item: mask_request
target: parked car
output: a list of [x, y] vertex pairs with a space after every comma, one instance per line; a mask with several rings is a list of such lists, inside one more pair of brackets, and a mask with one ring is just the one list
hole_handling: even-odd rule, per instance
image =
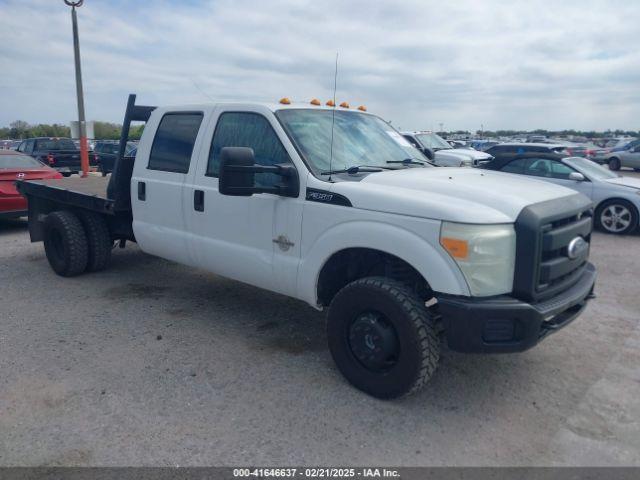
[[[41, 137], [39, 138], [33, 138], [22, 141], [17, 151], [27, 154], [59, 171], [64, 177], [81, 171], [80, 151], [70, 138], [50, 137]], [[89, 156], [90, 166], [95, 166], [95, 155], [90, 151]]]
[[12, 150], [0, 150], [0, 218], [4, 219], [11, 218], [15, 218], [27, 215], [27, 202], [25, 198], [17, 192], [15, 182], [21, 180], [34, 180], [59, 178], [63, 177], [60, 173], [29, 156]]
[[[638, 139], [630, 137], [619, 137], [608, 139], [601, 144], [603, 146], [591, 149], [587, 153], [587, 158], [588, 158], [600, 164], [608, 164], [611, 158], [620, 158], [613, 155], [617, 152], [623, 151], [636, 145], [638, 141]], [[615, 160], [613, 167], [617, 166]]]
[[[99, 141], [96, 141], [94, 151], [98, 171], [104, 176], [113, 171], [114, 166], [119, 150], [119, 142], [114, 140], [103, 140]], [[127, 142], [125, 152], [125, 156], [129, 156], [131, 151], [136, 148], [136, 143], [132, 142]]]
[[564, 155], [530, 153], [522, 155], [501, 155], [482, 168], [515, 174], [531, 176], [576, 190], [590, 198], [595, 204], [594, 224], [600, 229], [608, 233], [621, 234], [629, 234], [637, 228], [640, 208], [640, 179], [620, 176], [588, 159], [580, 157], [568, 157]]
[[565, 151], [566, 147], [565, 145], [558, 144], [536, 143], [530, 143], [511, 142], [507, 143], [503, 143], [495, 145], [487, 149], [485, 152], [495, 157], [499, 155], [508, 154], [541, 153], [557, 153]]
[[610, 169], [616, 171], [623, 167], [627, 167], [632, 168], [637, 171], [640, 171], [640, 140], [636, 140], [627, 144], [620, 148], [613, 149], [605, 154], [604, 157], [603, 163], [608, 165]]
[[465, 352], [502, 353], [526, 350], [569, 323], [583, 311], [592, 295], [596, 272], [589, 258], [591, 200], [567, 188], [470, 168], [436, 168], [410, 159], [415, 151], [388, 123], [371, 113], [309, 104], [292, 104], [287, 98], [276, 104], [237, 103], [153, 108], [137, 105], [131, 95], [122, 128], [126, 139], [130, 121], [147, 121], [135, 159], [119, 158], [111, 178], [70, 179], [62, 189], [44, 182], [20, 182], [20, 190], [34, 203], [28, 214], [31, 241], [44, 241], [45, 253], [54, 272], [66, 277], [106, 268], [114, 241], [136, 241], [142, 251], [302, 300], [319, 310], [326, 309], [329, 349], [340, 372], [356, 387], [379, 398], [394, 398], [417, 391], [430, 379], [438, 364], [441, 337], [451, 349]]
[[492, 159], [491, 155], [469, 148], [454, 148], [445, 140], [434, 132], [422, 131], [416, 131], [414, 132], [402, 132], [403, 137], [413, 146], [422, 152], [428, 157], [433, 156], [433, 161], [437, 166], [452, 167], [464, 167], [477, 166]]

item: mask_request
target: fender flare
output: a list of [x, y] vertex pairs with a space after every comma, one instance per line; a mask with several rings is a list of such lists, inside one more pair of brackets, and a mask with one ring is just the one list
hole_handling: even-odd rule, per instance
[[373, 221], [352, 221], [338, 224], [323, 232], [307, 250], [298, 269], [298, 289], [297, 296], [315, 308], [319, 308], [317, 290], [320, 272], [328, 260], [337, 252], [351, 248], [367, 248], [384, 252], [396, 256], [414, 267], [425, 279], [434, 291], [457, 295], [470, 296], [469, 288], [457, 264], [447, 255], [438, 249], [429, 241], [408, 230], [395, 225]]

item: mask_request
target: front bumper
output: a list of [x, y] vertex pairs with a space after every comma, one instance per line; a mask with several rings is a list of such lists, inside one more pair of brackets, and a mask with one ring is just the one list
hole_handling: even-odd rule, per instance
[[548, 335], [564, 327], [582, 313], [589, 299], [593, 298], [593, 293], [596, 277], [596, 269], [590, 262], [585, 268], [579, 280], [570, 288], [550, 299], [531, 304], [516, 299], [510, 296], [495, 297], [490, 299], [472, 299], [443, 295], [437, 296], [439, 309], [444, 321], [446, 339], [450, 349], [461, 352], [476, 353], [506, 353], [524, 351], [534, 346]]

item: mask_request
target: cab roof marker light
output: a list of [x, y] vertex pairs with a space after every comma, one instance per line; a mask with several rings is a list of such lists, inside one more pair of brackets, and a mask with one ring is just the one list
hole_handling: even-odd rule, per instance
[[350, 109], [349, 103], [345, 101], [340, 104], [340, 107], [348, 109], [349, 107]]
[[358, 106], [357, 109], [361, 111], [366, 112], [367, 110], [366, 106], [362, 105]]
[[287, 105], [291, 104], [291, 100], [287, 97], [284, 97], [280, 99], [279, 103], [282, 104]]
[[335, 107], [335, 104], [333, 100], [329, 100], [326, 102], [326, 106], [333, 107]]
[[313, 98], [310, 102], [310, 104], [316, 106], [320, 106], [321, 104], [320, 100], [316, 98]]

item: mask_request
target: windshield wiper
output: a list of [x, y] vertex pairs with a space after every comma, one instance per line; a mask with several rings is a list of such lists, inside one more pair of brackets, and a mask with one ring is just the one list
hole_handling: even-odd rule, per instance
[[402, 160], [390, 160], [385, 163], [390, 164], [400, 164], [409, 165], [411, 164], [424, 165], [428, 162], [421, 161], [414, 158], [406, 158]]
[[397, 164], [410, 165], [414, 164], [421, 165], [425, 165], [427, 164], [433, 166], [439, 166], [434, 163], [433, 162], [420, 160], [413, 158], [407, 158], [403, 160], [391, 160], [386, 162], [386, 163], [391, 164]]
[[322, 175], [330, 175], [342, 173], [354, 174], [366, 172], [378, 172], [383, 171], [384, 167], [372, 167], [364, 165], [360, 166], [354, 166], [347, 168], [327, 171], [319, 173]]

